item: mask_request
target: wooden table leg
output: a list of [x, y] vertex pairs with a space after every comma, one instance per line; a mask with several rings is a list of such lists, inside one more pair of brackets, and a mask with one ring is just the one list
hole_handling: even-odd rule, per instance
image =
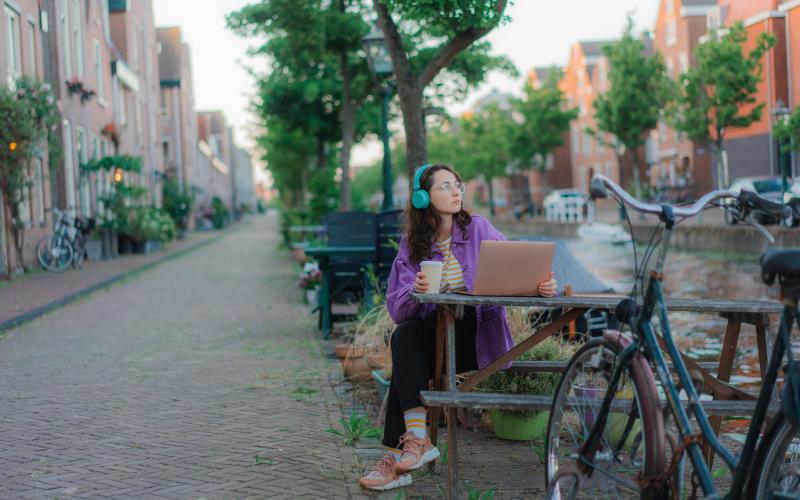
[[[458, 491], [458, 469], [456, 441], [457, 423], [457, 410], [454, 408], [449, 408], [447, 412], [448, 451], [448, 495], [449, 499], [454, 500], [459, 498]], [[456, 357], [455, 334], [455, 316], [454, 311], [448, 307], [444, 309], [444, 315], [446, 330], [446, 355], [447, 391], [456, 392]]]
[[766, 314], [762, 314], [755, 318], [756, 339], [759, 359], [760, 372], [762, 380], [766, 373], [768, 363], [769, 355], [767, 343], [767, 333], [769, 329], [769, 316]]
[[323, 339], [328, 340], [330, 337], [332, 327], [331, 308], [331, 299], [332, 301], [330, 286], [330, 271], [327, 259], [321, 259], [322, 275], [322, 282], [321, 287], [322, 297], [320, 298], [320, 302], [322, 321], [322, 327]]
[[[446, 389], [444, 382], [444, 362], [446, 354], [445, 350], [447, 326], [447, 319], [444, 311], [446, 306], [437, 306], [437, 318], [435, 348], [435, 362], [433, 382], [433, 390], [442, 391]], [[442, 407], [434, 407], [430, 409], [430, 438], [433, 445], [437, 446], [439, 424], [442, 413]], [[429, 472], [433, 472], [436, 464], [432, 461], [428, 466]]]
[[[728, 320], [726, 328], [717, 376], [717, 379], [724, 382], [729, 382], [732, 374], [732, 370], [735, 359], [736, 349], [741, 328], [741, 320], [733, 315]], [[719, 416], [710, 416], [709, 422], [714, 433], [718, 436], [721, 425], [722, 418]], [[713, 464], [714, 454], [713, 449], [707, 443], [704, 447], [704, 454], [710, 471]], [[719, 394], [714, 393], [713, 396], [716, 400]]]

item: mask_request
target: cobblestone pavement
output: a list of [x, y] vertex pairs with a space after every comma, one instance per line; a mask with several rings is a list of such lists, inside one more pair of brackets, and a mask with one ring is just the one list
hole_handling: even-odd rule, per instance
[[286, 253], [279, 251], [275, 217], [265, 216], [245, 221], [216, 242], [149, 270], [8, 332], [0, 341], [0, 498], [351, 498], [360, 494], [355, 483], [354, 454], [324, 429], [334, 426], [341, 414], [338, 398], [327, 381], [335, 379], [336, 364], [324, 357], [312, 316], [300, 303], [295, 270]]

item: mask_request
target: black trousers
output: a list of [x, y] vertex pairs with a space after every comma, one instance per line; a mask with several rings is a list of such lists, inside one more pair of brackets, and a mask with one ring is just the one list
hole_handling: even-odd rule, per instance
[[[435, 366], [435, 350], [436, 314], [427, 319], [413, 319], [398, 324], [392, 335], [391, 341], [393, 370], [389, 389], [383, 441], [383, 445], [394, 448], [398, 446], [400, 436], [406, 432], [403, 411], [423, 405], [420, 396], [420, 391], [428, 389], [430, 381], [433, 377]], [[465, 313], [462, 319], [455, 321], [456, 337], [456, 372], [462, 372], [478, 369], [475, 341], [477, 322], [474, 308], [465, 308]]]

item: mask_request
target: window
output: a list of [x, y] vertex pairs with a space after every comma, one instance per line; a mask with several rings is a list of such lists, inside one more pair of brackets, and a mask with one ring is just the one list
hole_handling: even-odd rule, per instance
[[687, 51], [682, 51], [679, 57], [680, 70], [682, 73], [686, 73], [688, 71], [689, 67], [689, 57]]
[[62, 57], [64, 62], [64, 75], [66, 79], [71, 79], [73, 75], [71, 46], [71, 39], [69, 25], [69, 5], [68, 0], [61, 0], [61, 12], [60, 19], [62, 38], [62, 45], [63, 53]]
[[167, 88], [160, 88], [160, 100], [161, 112], [164, 116], [169, 114], [169, 93], [168, 95], [169, 89]]
[[134, 95], [134, 103], [136, 134], [138, 143], [141, 145], [143, 144], [143, 126], [142, 119], [141, 104], [138, 99], [137, 100]]
[[170, 144], [169, 139], [166, 138], [162, 140], [162, 145], [163, 157], [165, 165], [170, 163], [171, 159], [170, 152]]
[[74, 150], [71, 126], [69, 120], [64, 120], [63, 125], [64, 143], [64, 159], [65, 169], [66, 191], [66, 208], [71, 214], [75, 215], [75, 207], [74, 156]]
[[120, 86], [119, 93], [119, 104], [118, 108], [119, 118], [119, 122], [121, 126], [127, 126], [127, 92], [124, 87]]
[[35, 23], [28, 22], [27, 50], [28, 60], [28, 74], [35, 77], [37, 74], [36, 51], [37, 47], [36, 42], [36, 28]]
[[674, 0], [666, 0], [665, 5], [665, 9], [666, 13], [671, 14], [675, 13], [674, 12]]
[[6, 41], [5, 39], [7, 62], [7, 79], [9, 88], [14, 88], [16, 81], [22, 74], [21, 46], [20, 29], [20, 17], [18, 13], [7, 6], [5, 6]]
[[592, 137], [587, 131], [583, 131], [583, 151], [585, 156], [590, 156], [592, 153]]
[[72, 29], [72, 33], [74, 42], [75, 54], [75, 72], [78, 77], [83, 78], [84, 76], [84, 47], [82, 15], [83, 10], [81, 0], [73, 0], [72, 19], [73, 24]]
[[45, 198], [44, 179], [45, 179], [42, 159], [38, 157], [34, 156], [33, 161], [35, 179], [34, 179], [36, 191], [37, 191], [36, 204], [37, 223], [40, 225], [44, 225], [46, 221], [45, 218]]
[[[91, 217], [90, 190], [88, 176], [81, 172], [80, 175], [80, 202], [81, 214], [85, 217]], [[82, 127], [76, 127], [76, 142], [78, 163], [80, 168], [88, 162], [88, 150], [86, 133]]]
[[665, 27], [666, 43], [667, 46], [671, 46], [677, 44], [677, 25], [674, 19], [667, 22]]
[[674, 69], [673, 60], [671, 56], [666, 56], [665, 59], [665, 64], [667, 72], [667, 75], [671, 78], [673, 77], [674, 73]]
[[[18, 204], [18, 214], [19, 212], [18, 221], [25, 227], [30, 227], [31, 223], [31, 201], [32, 189], [24, 189], [22, 198]], [[29, 165], [25, 174], [26, 180], [31, 180], [31, 170]]]
[[96, 91], [98, 99], [104, 99], [104, 78], [102, 54], [100, 42], [98, 39], [94, 39], [93, 42], [94, 60], [95, 82]]
[[604, 154], [606, 151], [606, 144], [605, 139], [607, 138], [607, 134], [603, 134], [598, 138], [597, 143], [597, 152], [600, 154]]
[[580, 154], [580, 139], [579, 132], [576, 126], [571, 129], [571, 134], [572, 154]]

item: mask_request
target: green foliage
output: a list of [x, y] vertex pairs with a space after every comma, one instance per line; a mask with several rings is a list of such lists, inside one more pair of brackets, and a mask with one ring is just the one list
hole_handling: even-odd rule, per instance
[[[59, 115], [49, 84], [36, 81], [28, 77], [24, 77], [15, 81], [16, 91], [0, 86], [0, 195], [4, 200], [11, 215], [11, 227], [14, 237], [15, 249], [20, 263], [24, 239], [23, 224], [19, 211], [21, 203], [25, 200], [32, 184], [27, 171], [34, 156], [43, 157], [42, 151], [45, 140], [50, 143]], [[0, 214], [6, 211], [6, 206], [0, 206]], [[55, 147], [52, 155], [58, 156]]]
[[569, 130], [570, 122], [578, 116], [577, 108], [568, 109], [562, 92], [558, 87], [558, 81], [561, 77], [560, 72], [556, 68], [552, 68], [549, 74], [548, 81], [538, 89], [526, 84], [524, 88], [524, 98], [512, 100], [513, 109], [522, 117], [522, 121], [517, 127], [513, 138], [512, 155], [523, 170], [530, 167], [540, 171], [545, 169], [548, 155], [557, 147], [564, 143], [564, 134]]
[[171, 217], [163, 210], [151, 207], [136, 206], [127, 208], [126, 217], [121, 233], [126, 235], [136, 241], [158, 240], [164, 243], [174, 240], [176, 233], [175, 225]]
[[[484, 392], [494, 392], [512, 394], [552, 395], [557, 388], [561, 375], [557, 373], [529, 373], [504, 370], [492, 375], [479, 385], [477, 390]], [[561, 343], [551, 337], [535, 346], [520, 357], [519, 361], [543, 361], [564, 360], [569, 359], [571, 354], [569, 349], [564, 348]], [[528, 415], [535, 413], [531, 411], [514, 411], [515, 414]]]
[[211, 209], [212, 207], [212, 215], [211, 217], [213, 226], [217, 229], [222, 229], [225, 225], [228, 219], [229, 215], [229, 211], [222, 201], [219, 197], [215, 196], [212, 200]]
[[[293, 241], [292, 238], [292, 233], [289, 232], [289, 227], [296, 225], [313, 225], [319, 223], [319, 219], [313, 219], [312, 214], [308, 211], [287, 208], [283, 208], [280, 212], [280, 230], [282, 237], [284, 247], [288, 248]], [[302, 236], [298, 233], [297, 238]]]
[[169, 178], [164, 182], [163, 189], [162, 204], [163, 208], [169, 215], [175, 224], [175, 226], [181, 230], [186, 230], [188, 225], [188, 220], [192, 210], [193, 202], [193, 197], [190, 191], [181, 188], [181, 187], [175, 178]]
[[354, 410], [347, 419], [343, 418], [339, 419], [342, 429], [329, 428], [324, 431], [344, 438], [344, 446], [351, 446], [356, 440], [367, 438], [379, 438], [382, 431], [372, 426], [369, 419], [368, 415], [357, 416]]
[[800, 107], [796, 107], [792, 113], [783, 120], [778, 120], [774, 125], [773, 132], [775, 136], [779, 141], [783, 141], [782, 152], [800, 151]]
[[488, 491], [484, 492], [481, 490], [476, 489], [473, 485], [470, 485], [468, 496], [469, 500], [494, 500], [494, 488], [490, 488]]
[[724, 35], [712, 32], [710, 40], [697, 46], [695, 53], [698, 62], [681, 76], [683, 84], [673, 114], [672, 123], [677, 129], [686, 133], [693, 141], [713, 146], [718, 152], [722, 150], [725, 131], [734, 128], [744, 128], [759, 120], [765, 103], [757, 103], [755, 95], [762, 76], [761, 58], [776, 42], [775, 36], [763, 32], [756, 38], [754, 48], [745, 56], [741, 45], [747, 40], [747, 33], [741, 21], [730, 27]]
[[[633, 21], [629, 15], [626, 27], [620, 40], [602, 48], [611, 66], [608, 75], [610, 86], [608, 91], [598, 96], [594, 103], [598, 129], [612, 134], [628, 151], [635, 152], [645, 143], [645, 132], [656, 127], [663, 109], [674, 95], [674, 83], [666, 73], [666, 69], [660, 52], [650, 56], [646, 56], [644, 43], [633, 35]], [[590, 131], [597, 136], [599, 131]]]
[[112, 172], [118, 168], [124, 172], [140, 173], [142, 169], [142, 158], [138, 156], [118, 155], [114, 156], [107, 156], [97, 160], [91, 160], [87, 163], [80, 166], [84, 172], [97, 172], [101, 170]]

